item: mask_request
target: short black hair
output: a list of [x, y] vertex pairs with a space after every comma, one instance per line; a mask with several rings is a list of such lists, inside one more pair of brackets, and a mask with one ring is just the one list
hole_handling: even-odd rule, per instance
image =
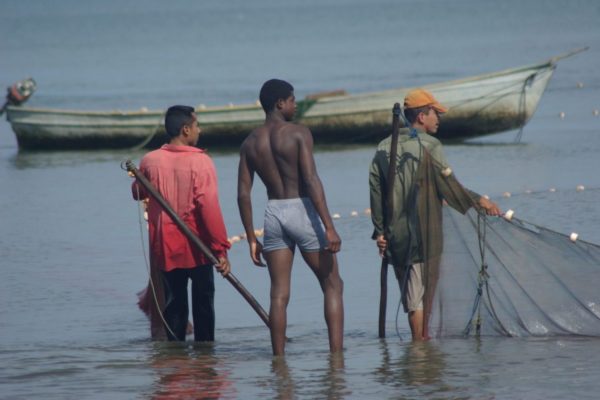
[[426, 106], [414, 108], [405, 108], [404, 110], [404, 114], [409, 123], [412, 124], [416, 121], [417, 116], [422, 112], [426, 114], [431, 110], [431, 106], [427, 105]]
[[266, 113], [271, 112], [278, 100], [282, 99], [284, 100], [289, 98], [292, 94], [294, 90], [293, 86], [289, 83], [283, 80], [277, 79], [270, 79], [264, 83], [260, 91], [260, 95], [259, 99], [263, 109]]
[[182, 127], [189, 124], [193, 122], [193, 118], [194, 108], [189, 106], [179, 105], [175, 105], [168, 108], [165, 117], [165, 126], [166, 132], [169, 137], [173, 138], [179, 136]]

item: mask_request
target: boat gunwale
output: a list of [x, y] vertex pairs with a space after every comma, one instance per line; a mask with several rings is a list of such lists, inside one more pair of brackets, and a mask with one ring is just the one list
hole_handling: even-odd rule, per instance
[[[165, 112], [164, 110], [152, 110], [144, 111], [140, 110], [132, 111], [123, 111], [119, 110], [107, 111], [93, 111], [66, 109], [42, 108], [15, 106], [8, 106], [7, 111], [17, 110], [21, 112], [47, 113], [67, 115], [67, 114], [80, 115], [103, 116], [122, 116], [126, 117], [135, 116], [149, 116], [147, 117], [159, 116]], [[507, 69], [489, 73], [430, 84], [422, 85], [422, 87], [431, 88], [435, 88], [491, 79], [516, 73], [529, 70], [541, 70], [555, 67], [555, 63], [551, 59], [543, 63], [533, 64], [526, 66]], [[367, 97], [371, 97], [375, 95], [383, 95], [403, 90], [407, 91], [417, 86], [411, 87], [402, 87], [380, 91], [374, 91], [363, 93], [332, 96], [318, 99], [315, 104]], [[248, 104], [218, 106], [214, 106], [203, 108], [196, 107], [195, 110], [197, 114], [208, 113], [224, 113], [234, 111], [241, 111], [261, 109], [259, 104]]]
[[[9, 117], [12, 112], [23, 114], [29, 113], [33, 114], [70, 115], [76, 118], [80, 117], [99, 118], [139, 118], [147, 121], [156, 118], [163, 118], [165, 110], [149, 110], [123, 111], [119, 110], [105, 111], [94, 111], [65, 109], [39, 108], [16, 106], [6, 107], [7, 119], [11, 124], [34, 125], [49, 124], [49, 121], [39, 122], [35, 121], [25, 122], [14, 121]], [[509, 68], [499, 71], [446, 81], [423, 85], [422, 87], [428, 88], [434, 91], [475, 82], [480, 82], [531, 70], [535, 71], [534, 76], [544, 70], [549, 70], [551, 77], [558, 61], [587, 50], [590, 47], [583, 47], [548, 59], [544, 62], [517, 67]], [[414, 87], [401, 87], [392, 89], [355, 94], [337, 95], [319, 98], [308, 108], [306, 117], [326, 117], [319, 115], [310, 116], [310, 110], [321, 104], [324, 105], [351, 100], [360, 100], [367, 98], [390, 96], [397, 92], [409, 90]], [[229, 105], [213, 106], [207, 107], [200, 105], [194, 109], [201, 119], [203, 114], [226, 114], [234, 112], [254, 112], [262, 109], [258, 103], [234, 105], [230, 103]], [[209, 122], [204, 120], [203, 124], [218, 125], [228, 121]], [[338, 111], [336, 115], [347, 115], [357, 112], [352, 110], [345, 112]], [[136, 123], [129, 126], [147, 126], [149, 122], [144, 123]], [[246, 123], [254, 123], [254, 118], [246, 119]], [[366, 112], [375, 112], [381, 109], [362, 110]], [[310, 101], [306, 98], [299, 102]], [[115, 125], [114, 120], [109, 125]], [[125, 127], [129, 124], [121, 124]], [[63, 124], [53, 124], [58, 126]], [[105, 124], [97, 124], [101, 126]]]
[[[136, 116], [158, 117], [164, 115], [166, 110], [149, 110], [145, 111], [141, 110], [129, 111], [114, 110], [108, 111], [102, 111], [66, 109], [61, 109], [37, 107], [27, 107], [8, 105], [6, 111], [16, 111], [42, 113], [83, 115], [100, 116], [108, 116], [112, 117], [119, 116], [127, 117]], [[255, 104], [239, 104], [241, 105], [208, 107], [202, 108], [196, 107], [195, 112], [199, 114], [206, 113], [222, 113], [234, 111], [241, 111], [261, 109], [261, 107]]]

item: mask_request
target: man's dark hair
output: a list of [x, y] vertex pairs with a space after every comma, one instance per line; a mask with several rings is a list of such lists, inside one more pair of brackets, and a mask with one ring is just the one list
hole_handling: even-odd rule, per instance
[[426, 106], [414, 108], [405, 108], [404, 110], [404, 114], [409, 123], [412, 124], [416, 121], [418, 115], [422, 112], [426, 114], [428, 114], [428, 113], [431, 108], [428, 104]]
[[193, 118], [194, 108], [192, 107], [180, 105], [176, 105], [169, 108], [166, 113], [165, 118], [165, 127], [167, 135], [172, 138], [177, 137], [180, 133], [183, 126], [189, 124], [193, 122]]
[[260, 91], [260, 95], [259, 99], [263, 109], [266, 113], [271, 112], [274, 108], [278, 100], [283, 99], [285, 100], [291, 96], [294, 89], [292, 85], [285, 81], [278, 79], [272, 79], [265, 82], [262, 87]]

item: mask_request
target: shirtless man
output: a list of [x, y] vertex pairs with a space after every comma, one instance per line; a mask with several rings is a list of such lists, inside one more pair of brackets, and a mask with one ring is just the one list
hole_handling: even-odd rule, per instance
[[[324, 312], [329, 334], [330, 352], [337, 352], [343, 349], [343, 283], [340, 277], [335, 253], [340, 250], [341, 242], [333, 224], [326, 202], [324, 192], [313, 157], [313, 138], [309, 129], [291, 122], [296, 110], [296, 103], [292, 85], [284, 81], [273, 79], [263, 83], [260, 94], [260, 101], [266, 115], [265, 123], [251, 132], [241, 146], [238, 176], [238, 205], [250, 248], [250, 255], [255, 265], [264, 266], [260, 254], [265, 256], [271, 280], [270, 303], [270, 326], [273, 355], [284, 355], [287, 319], [286, 310], [289, 301], [291, 273], [295, 247], [298, 246], [305, 261], [317, 277], [324, 295]], [[265, 185], [269, 200], [265, 211], [264, 230], [264, 246], [257, 240], [254, 229], [252, 213], [251, 192], [255, 171]]]

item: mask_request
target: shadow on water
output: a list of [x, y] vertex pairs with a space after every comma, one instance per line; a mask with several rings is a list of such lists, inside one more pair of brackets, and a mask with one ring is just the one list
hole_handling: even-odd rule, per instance
[[88, 164], [111, 162], [119, 164], [123, 161], [130, 159], [136, 160], [142, 157], [145, 152], [144, 150], [82, 150], [80, 151], [20, 151], [10, 157], [9, 162], [17, 169], [36, 169], [62, 167], [75, 167]]
[[[86, 164], [108, 162], [120, 162], [128, 159], [137, 160], [153, 149], [149, 148], [132, 148], [130, 149], [70, 150], [16, 150], [14, 154], [8, 155], [7, 160], [17, 169], [28, 169], [62, 167], [74, 167]], [[527, 143], [504, 140], [500, 139], [479, 138], [467, 140], [444, 140], [443, 143], [448, 146], [493, 147], [513, 147], [526, 146]], [[314, 148], [315, 153], [345, 152], [346, 151], [375, 150], [377, 143], [338, 143], [316, 144]], [[239, 154], [239, 146], [219, 147], [207, 147], [199, 146], [207, 151], [211, 155], [220, 155], [225, 156]]]

